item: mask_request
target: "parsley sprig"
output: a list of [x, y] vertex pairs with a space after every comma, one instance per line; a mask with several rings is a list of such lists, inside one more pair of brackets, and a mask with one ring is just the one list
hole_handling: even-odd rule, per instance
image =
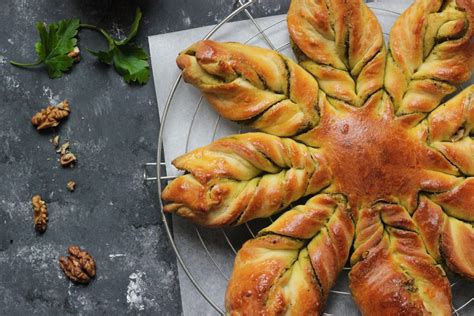
[[144, 85], [149, 79], [149, 71], [148, 56], [144, 49], [141, 48], [130, 42], [134, 37], [138, 30], [139, 23], [141, 19], [142, 15], [141, 11], [137, 8], [134, 20], [131, 27], [130, 34], [124, 39], [120, 41], [114, 39], [102, 29], [100, 29], [92, 25], [81, 24], [81, 26], [99, 31], [106, 39], [108, 43], [108, 51], [94, 51], [87, 49], [90, 53], [97, 57], [100, 61], [113, 66], [118, 73], [123, 76], [128, 83], [137, 82]]
[[74, 63], [77, 59], [71, 53], [77, 45], [77, 36], [80, 29], [91, 29], [97, 31], [103, 35], [107, 41], [108, 45], [108, 50], [104, 51], [97, 51], [87, 50], [93, 55], [97, 57], [100, 61], [114, 66], [115, 70], [123, 77], [127, 83], [131, 83], [136, 82], [142, 84], [148, 83], [149, 77], [149, 56], [143, 48], [139, 47], [131, 42], [137, 33], [142, 15], [141, 9], [137, 8], [129, 35], [124, 40], [115, 40], [104, 30], [93, 25], [80, 23], [79, 19], [61, 20], [56, 23], [52, 23], [47, 27], [45, 23], [39, 22], [36, 25], [40, 39], [35, 45], [35, 50], [38, 56], [38, 61], [31, 63], [23, 63], [14, 61], [10, 61], [11, 64], [19, 67], [33, 67], [44, 63], [51, 78], [60, 78], [66, 72], [71, 69]]

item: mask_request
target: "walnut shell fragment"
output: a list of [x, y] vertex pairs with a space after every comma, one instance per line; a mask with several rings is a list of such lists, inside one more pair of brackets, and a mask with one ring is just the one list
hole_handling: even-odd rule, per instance
[[41, 233], [45, 232], [47, 228], [48, 216], [47, 206], [45, 202], [45, 201], [42, 200], [40, 195], [36, 195], [32, 197], [32, 202], [34, 213], [33, 215], [34, 223], [35, 230]]
[[37, 130], [42, 130], [44, 129], [58, 126], [61, 121], [65, 118], [69, 116], [70, 110], [69, 104], [67, 100], [63, 101], [56, 106], [49, 106], [43, 109], [32, 117], [31, 121], [34, 126], [36, 126]]
[[71, 281], [84, 284], [89, 282], [91, 278], [95, 277], [96, 273], [96, 265], [95, 261], [89, 253], [83, 250], [77, 246], [71, 246], [68, 248], [69, 256], [66, 257], [62, 256], [59, 258], [59, 262], [60, 266], [64, 273]]

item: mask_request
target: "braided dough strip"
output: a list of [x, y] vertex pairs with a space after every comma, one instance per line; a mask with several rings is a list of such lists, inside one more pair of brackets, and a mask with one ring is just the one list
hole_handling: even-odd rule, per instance
[[372, 207], [359, 210], [355, 233], [354, 252], [351, 257], [352, 269], [349, 275], [352, 295], [363, 315], [451, 315], [451, 296], [450, 285], [443, 270], [428, 253], [422, 240], [417, 231], [417, 227], [407, 211], [401, 206], [394, 204], [379, 203]]
[[474, 64], [474, 43], [473, 39], [474, 31], [474, 2], [470, 0], [417, 0], [397, 19], [390, 33], [390, 53], [388, 57], [385, 78], [385, 87], [393, 99], [397, 114], [403, 114], [417, 112], [429, 112], [439, 105], [442, 98], [455, 90], [455, 86], [467, 81], [471, 77]]
[[383, 87], [383, 82], [386, 52], [381, 28], [375, 16], [362, 0], [293, 0], [288, 11], [288, 26], [291, 39], [294, 44], [294, 49], [302, 67], [309, 71], [317, 79], [321, 89], [331, 98], [342, 100], [356, 106], [361, 106], [370, 95]]
[[459, 168], [462, 173], [468, 176], [474, 176], [474, 141], [471, 136], [474, 132], [474, 85], [471, 85], [454, 97], [430, 113], [428, 120], [429, 133], [431, 145], [441, 151], [449, 161]]
[[200, 89], [211, 105], [225, 118], [235, 121], [247, 123], [253, 127], [274, 135], [283, 136], [295, 135], [316, 126], [319, 120], [317, 101], [318, 97], [318, 86], [313, 77], [291, 60], [271, 50], [237, 43], [221, 43], [208, 40], [198, 42], [179, 54], [177, 61], [178, 66], [183, 70], [183, 77], [185, 81]]
[[420, 234], [430, 255], [440, 263], [444, 261], [451, 270], [458, 273], [464, 277], [474, 280], [474, 254], [471, 247], [474, 243], [474, 230], [472, 222], [465, 222], [449, 215], [441, 206], [431, 200], [426, 196], [420, 196], [420, 205], [412, 217], [419, 228]]
[[353, 223], [348, 214], [344, 196], [321, 194], [312, 198], [304, 205], [298, 206], [282, 215], [270, 226], [262, 230], [256, 238], [246, 242], [237, 254], [232, 275], [226, 293], [226, 312], [231, 315], [281, 315], [313, 315], [322, 314], [329, 290], [333, 286], [338, 274], [342, 269], [347, 259], [354, 234]]
[[190, 172], [173, 180], [163, 191], [162, 197], [167, 203], [163, 209], [167, 212], [175, 212], [179, 215], [190, 219], [202, 225], [215, 227], [233, 224], [237, 225], [255, 218], [267, 217], [287, 207], [290, 203], [310, 194], [315, 194], [328, 185], [332, 179], [325, 160], [320, 156], [317, 150], [291, 140], [261, 133], [249, 133], [228, 137], [218, 140], [207, 146], [194, 150], [172, 161], [176, 168]]

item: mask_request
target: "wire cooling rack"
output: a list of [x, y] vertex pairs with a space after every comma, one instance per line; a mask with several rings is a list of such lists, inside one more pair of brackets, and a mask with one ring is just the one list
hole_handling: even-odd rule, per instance
[[[223, 298], [225, 291], [225, 285], [230, 277], [231, 265], [236, 253], [246, 239], [255, 237], [258, 231], [272, 222], [275, 218], [261, 219], [232, 228], [208, 230], [189, 223], [187, 234], [193, 234], [208, 265], [205, 273], [209, 273], [209, 268], [213, 269], [215, 274], [219, 276], [222, 282], [213, 285], [215, 289], [201, 281], [206, 277], [201, 270], [189, 265], [187, 254], [182, 252], [179, 245], [176, 241], [176, 235], [184, 231], [172, 231], [171, 217], [164, 214], [162, 202], [160, 197], [160, 203], [163, 222], [172, 247], [183, 270], [195, 288], [217, 313], [224, 314], [223, 305]], [[163, 186], [180, 174], [177, 170], [166, 173], [166, 164], [163, 153], [163, 134], [169, 113], [174, 109], [173, 102], [181, 86], [182, 77], [180, 73], [169, 92], [161, 117], [160, 131], [158, 139], [157, 163], [145, 163], [144, 177], [145, 181], [156, 181], [158, 186], [158, 193], [160, 196]], [[211, 39], [219, 29], [239, 14], [245, 14], [255, 29], [255, 33], [248, 38], [244, 43], [250, 43], [258, 37], [268, 48], [291, 55], [290, 42], [275, 44], [272, 39], [275, 30], [286, 23], [285, 17], [263, 28], [247, 9], [252, 5], [256, 5], [255, 0], [245, 1], [239, 0], [240, 6], [209, 31], [204, 39]], [[358, 313], [348, 288], [348, 274], [350, 267], [346, 266], [341, 274], [335, 287], [330, 291], [326, 315], [346, 315]], [[474, 315], [474, 285], [463, 279], [450, 275], [451, 284], [453, 293], [453, 315]], [[202, 108], [208, 106], [206, 102], [201, 95], [195, 104], [193, 113], [184, 144], [184, 152], [190, 151], [190, 140], [194, 128], [200, 124], [205, 124], [212, 134], [210, 142], [223, 135], [220, 129], [223, 121], [217, 114], [214, 122], [202, 122], [196, 119]], [[398, 11], [376, 5], [385, 1], [367, 1], [375, 14], [382, 13], [390, 15], [394, 18], [399, 15]], [[227, 247], [228, 258], [224, 261], [215, 254], [223, 252], [214, 248]], [[150, 167], [156, 167], [157, 176], [148, 176]], [[384, 34], [387, 38], [390, 26], [382, 23]], [[246, 131], [241, 127], [236, 127], [232, 133]], [[215, 292], [220, 293], [220, 297], [216, 298]], [[188, 105], [189, 110], [193, 107]]]

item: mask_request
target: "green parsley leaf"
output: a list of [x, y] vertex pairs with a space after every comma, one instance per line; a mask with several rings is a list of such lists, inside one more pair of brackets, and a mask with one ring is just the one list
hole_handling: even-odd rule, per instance
[[129, 42], [136, 36], [142, 15], [141, 10], [137, 7], [134, 20], [132, 24], [130, 33], [126, 38], [120, 41], [115, 40], [102, 29], [99, 30], [107, 40], [109, 46], [107, 51], [96, 51], [88, 50], [91, 54], [97, 57], [100, 61], [114, 66], [115, 70], [123, 77], [127, 83], [136, 82], [140, 84], [144, 84], [148, 82], [149, 78], [149, 57], [145, 50]]
[[47, 66], [48, 73], [51, 78], [58, 78], [62, 76], [64, 72], [68, 71], [72, 66], [74, 62], [74, 59], [68, 55], [74, 48], [77, 44], [77, 35], [80, 23], [79, 19], [72, 19], [68, 20], [60, 20], [59, 22], [50, 24], [47, 30], [45, 23], [39, 22], [37, 23], [36, 27], [39, 33], [40, 39], [35, 45], [35, 50], [39, 58], [37, 62], [29, 64], [20, 63], [12, 61], [10, 62], [14, 65], [22, 67], [28, 67], [37, 65], [43, 63]]
[[117, 72], [121, 74], [128, 83], [133, 82], [137, 82], [141, 84], [147, 83], [149, 76], [149, 71], [148, 56], [146, 52], [141, 48], [132, 44], [128, 44], [126, 45], [120, 46], [114, 49], [114, 55], [113, 60], [114, 66]]

